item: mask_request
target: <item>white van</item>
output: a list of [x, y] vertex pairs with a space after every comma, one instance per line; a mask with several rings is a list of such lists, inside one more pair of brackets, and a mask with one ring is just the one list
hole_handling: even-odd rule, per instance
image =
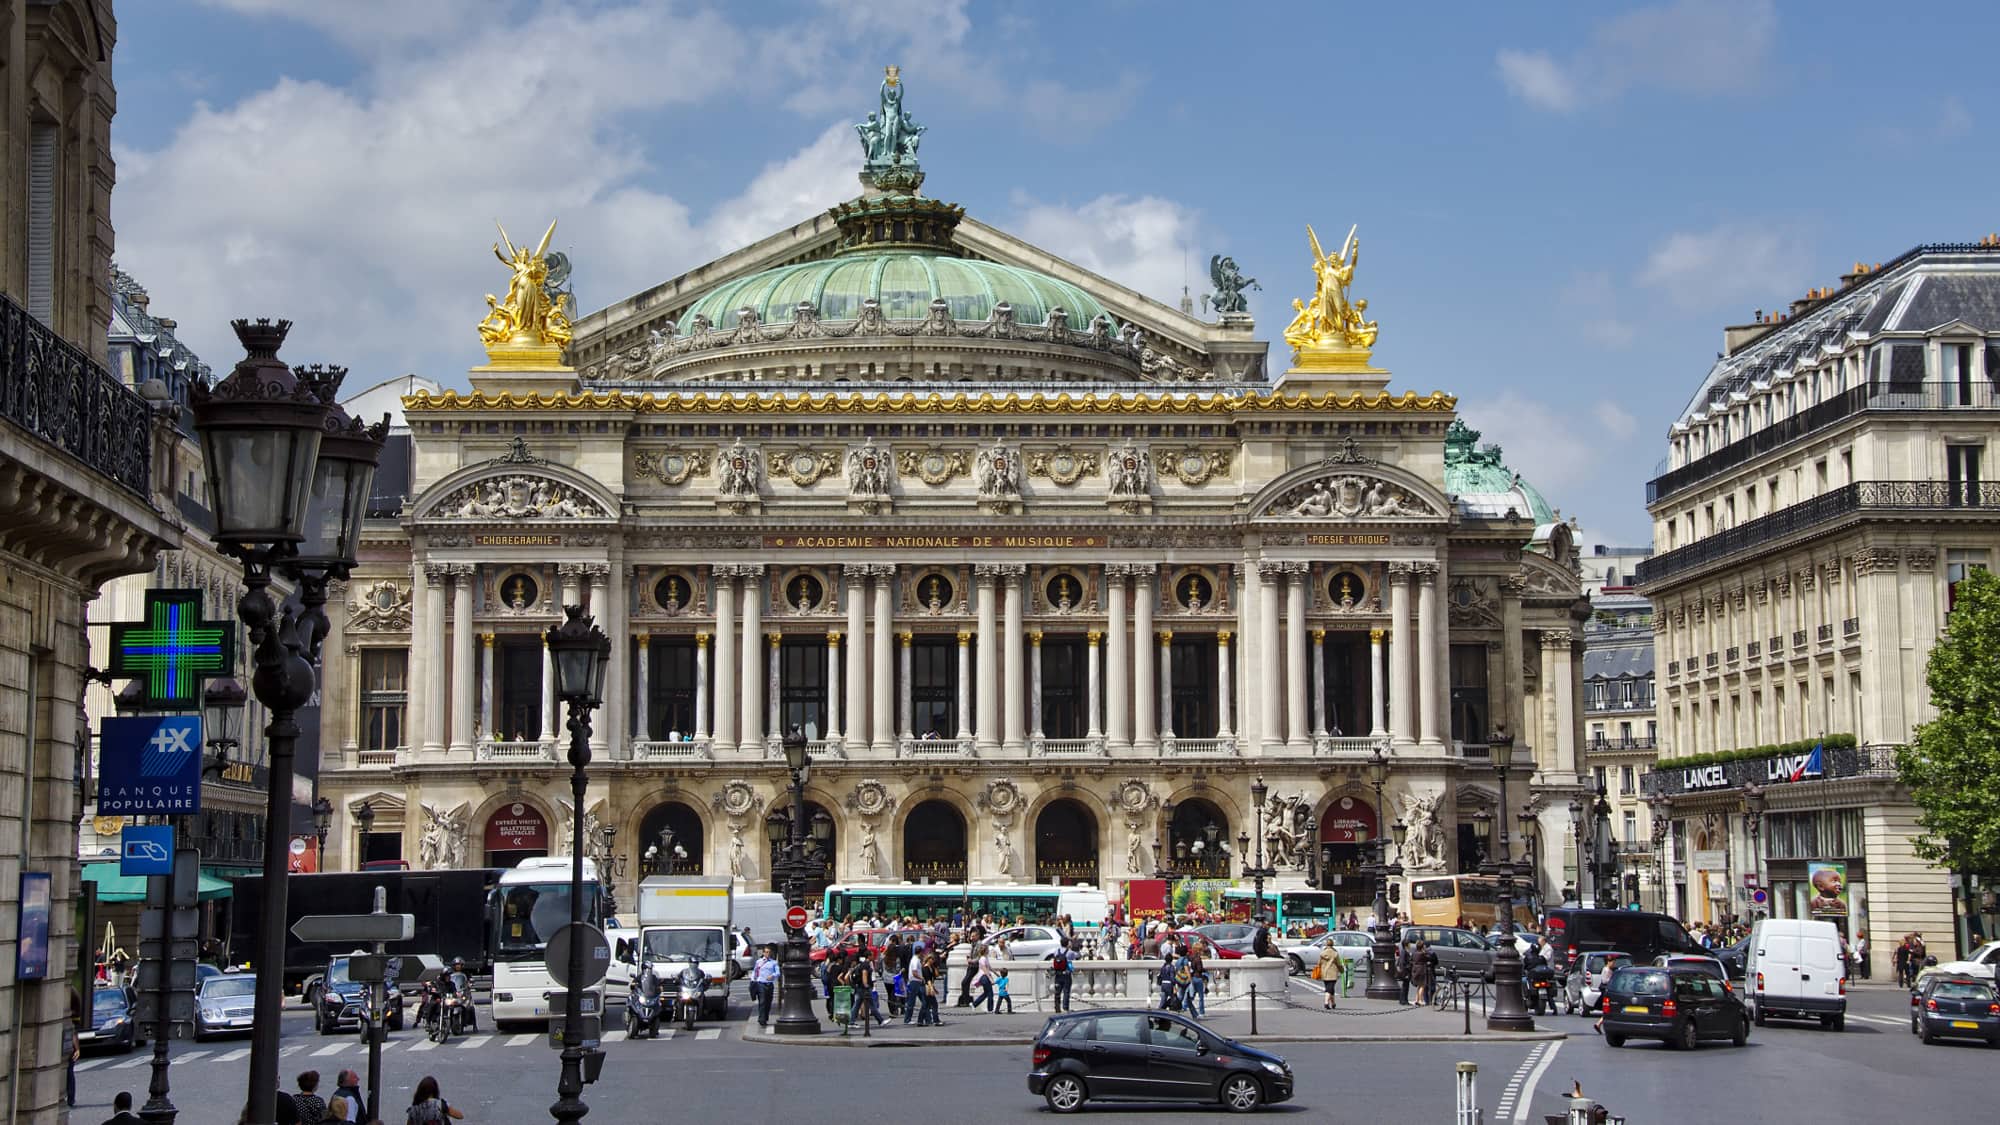
[[1826, 1029], [1843, 1030], [1846, 1005], [1846, 967], [1841, 956], [1840, 934], [1833, 922], [1820, 920], [1766, 919], [1755, 922], [1747, 949], [1745, 976], [1748, 1002], [1757, 1025], [1762, 1026], [1768, 1017], [1817, 1018]]
[[[736, 893], [733, 904], [733, 919], [739, 938], [736, 942], [735, 956], [740, 970], [746, 974], [754, 962], [757, 949], [770, 944], [782, 944], [788, 936], [782, 923], [788, 906], [783, 895], [775, 893]], [[748, 932], [749, 943], [741, 942], [740, 935]]]

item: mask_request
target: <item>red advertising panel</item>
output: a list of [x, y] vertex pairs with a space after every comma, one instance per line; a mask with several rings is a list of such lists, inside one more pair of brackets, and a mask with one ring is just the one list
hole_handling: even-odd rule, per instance
[[315, 873], [319, 871], [318, 839], [312, 836], [296, 835], [290, 838], [287, 862], [288, 873], [301, 874]]
[[548, 828], [545, 820], [537, 809], [523, 802], [514, 802], [497, 810], [488, 821], [485, 830], [485, 847], [488, 852], [503, 851], [544, 850], [548, 849]]
[[1334, 801], [1327, 809], [1320, 822], [1320, 838], [1322, 842], [1354, 844], [1377, 838], [1380, 831], [1376, 811], [1363, 801], [1351, 796], [1342, 796]]
[[1166, 881], [1161, 879], [1133, 879], [1125, 883], [1127, 917], [1134, 921], [1162, 918], [1166, 916], [1168, 900], [1168, 886]]

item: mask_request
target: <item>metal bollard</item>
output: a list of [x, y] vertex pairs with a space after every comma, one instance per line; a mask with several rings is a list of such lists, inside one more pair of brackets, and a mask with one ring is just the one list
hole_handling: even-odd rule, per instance
[[1480, 1114], [1477, 1099], [1477, 1064], [1469, 1061], [1459, 1061], [1456, 1066], [1456, 1125], [1479, 1125]]
[[1253, 981], [1250, 985], [1249, 991], [1250, 995], [1250, 1011], [1251, 1021], [1250, 1034], [1254, 1036], [1258, 1033], [1257, 1008], [1257, 984]]

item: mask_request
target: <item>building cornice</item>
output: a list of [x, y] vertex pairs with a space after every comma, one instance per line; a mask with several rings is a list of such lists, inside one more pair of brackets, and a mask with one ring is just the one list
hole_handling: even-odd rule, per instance
[[1458, 399], [1444, 392], [1364, 393], [1249, 392], [1231, 395], [1173, 392], [991, 392], [964, 393], [786, 392], [718, 390], [632, 393], [620, 391], [568, 393], [465, 393], [449, 390], [435, 396], [423, 390], [403, 398], [404, 411], [413, 419], [428, 413], [584, 410], [625, 411], [640, 415], [759, 415], [782, 414], [857, 415], [1219, 415], [1333, 412], [1452, 415]]

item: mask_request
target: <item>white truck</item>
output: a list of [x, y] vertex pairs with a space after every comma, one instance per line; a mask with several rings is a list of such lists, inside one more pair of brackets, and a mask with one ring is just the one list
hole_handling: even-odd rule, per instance
[[720, 1019], [727, 1015], [729, 985], [736, 973], [732, 956], [732, 881], [729, 877], [656, 876], [643, 879], [638, 890], [638, 936], [616, 938], [616, 957], [637, 969], [641, 956], [651, 963], [664, 988], [671, 989], [686, 963], [683, 955], [692, 956], [710, 978], [702, 1015]]

